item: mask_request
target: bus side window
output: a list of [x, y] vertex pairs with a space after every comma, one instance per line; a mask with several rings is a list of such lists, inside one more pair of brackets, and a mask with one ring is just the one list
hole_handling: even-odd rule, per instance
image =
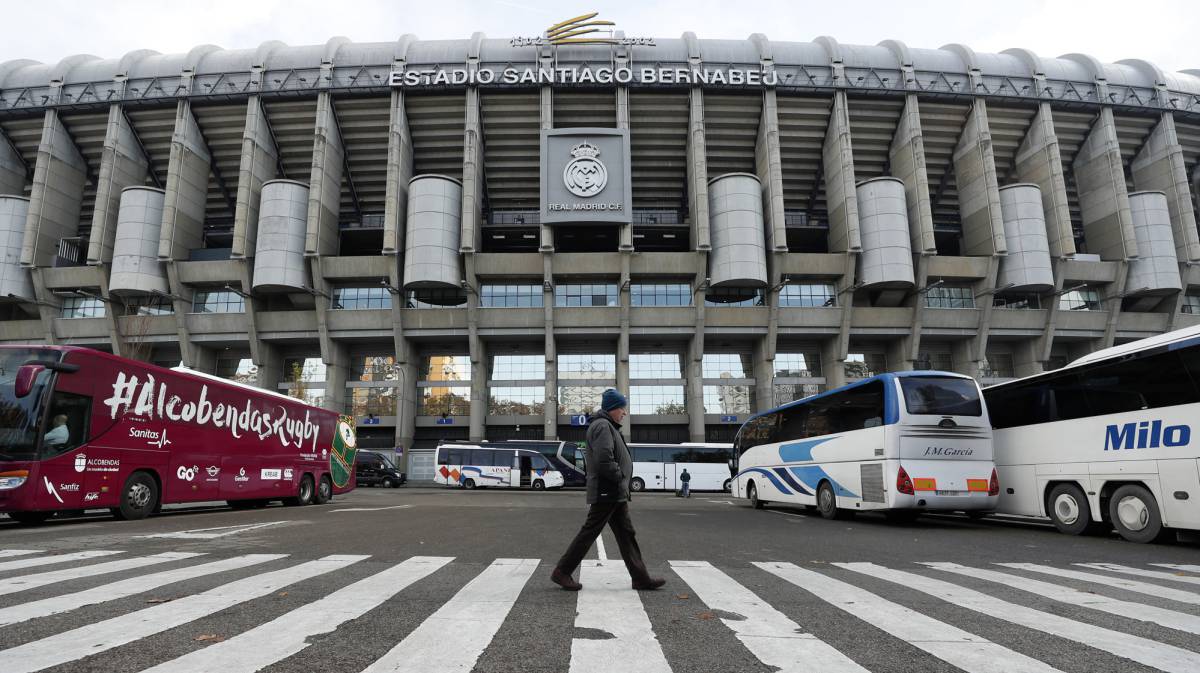
[[780, 426], [779, 430], [782, 441], [803, 439], [811, 434], [806, 431], [810, 405], [806, 404], [782, 410], [777, 414], [780, 418]]
[[86, 442], [90, 423], [91, 397], [84, 395], [55, 390], [50, 402], [47, 426], [43, 438], [42, 458], [52, 458], [82, 446]]
[[632, 447], [632, 460], [635, 462], [650, 462], [659, 463], [663, 462], [663, 452], [660, 446], [650, 446], [648, 447]]

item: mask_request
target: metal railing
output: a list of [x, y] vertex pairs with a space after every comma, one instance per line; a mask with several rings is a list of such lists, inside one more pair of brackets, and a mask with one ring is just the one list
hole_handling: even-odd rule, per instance
[[54, 267], [68, 267], [81, 266], [85, 265], [88, 245], [88, 239], [84, 237], [73, 237], [69, 238], [60, 239], [54, 263]]

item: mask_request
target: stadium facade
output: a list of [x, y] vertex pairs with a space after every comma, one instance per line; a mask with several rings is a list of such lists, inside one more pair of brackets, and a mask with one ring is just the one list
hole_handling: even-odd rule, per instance
[[244, 51], [201, 45], [182, 55], [137, 51], [116, 60], [77, 55], [49, 65], [19, 60], [0, 64], [0, 341], [85, 345], [282, 389], [357, 415], [365, 446], [406, 448], [415, 478], [431, 470], [425, 450], [439, 439], [580, 438], [573, 416], [589, 410], [607, 385], [631, 391], [633, 440], [727, 441], [749, 413], [878, 371], [917, 368], [953, 369], [990, 381], [1039, 372], [1105, 346], [1200, 323], [1200, 253], [1196, 209], [1200, 153], [1200, 70], [1175, 75], [1138, 59], [1108, 65], [1080, 53], [1049, 59], [1021, 49], [986, 55], [961, 45], [919, 50], [894, 41], [851, 47], [826, 36], [811, 42], [776, 42], [758, 33], [745, 40], [633, 39], [617, 31], [609, 44], [556, 44], [537, 38], [349, 42], [292, 48], [274, 41]]

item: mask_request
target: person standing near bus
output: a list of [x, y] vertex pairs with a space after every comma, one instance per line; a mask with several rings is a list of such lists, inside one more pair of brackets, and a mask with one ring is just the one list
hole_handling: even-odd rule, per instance
[[681, 484], [681, 497], [690, 498], [690, 486], [691, 476], [685, 467], [679, 477]]
[[614, 388], [603, 393], [600, 411], [590, 417], [586, 435], [585, 458], [587, 469], [587, 502], [590, 507], [584, 523], [551, 574], [551, 580], [567, 591], [579, 591], [583, 586], [571, 576], [606, 525], [611, 528], [632, 581], [632, 588], [638, 590], [655, 590], [667, 583], [664, 579], [651, 577], [643, 561], [629, 513], [633, 464], [630, 452], [620, 432], [620, 425], [628, 413], [628, 399]]

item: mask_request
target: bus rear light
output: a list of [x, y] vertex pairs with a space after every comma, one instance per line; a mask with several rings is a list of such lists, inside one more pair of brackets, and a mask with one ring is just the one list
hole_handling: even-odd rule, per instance
[[27, 480], [29, 473], [27, 470], [16, 470], [0, 472], [0, 490], [9, 490], [14, 489], [22, 485]]
[[989, 496], [998, 496], [1000, 491], [997, 470], [993, 468], [989, 482], [988, 493]]
[[913, 495], [915, 494], [913, 482], [902, 466], [898, 470], [896, 486], [899, 493]]

